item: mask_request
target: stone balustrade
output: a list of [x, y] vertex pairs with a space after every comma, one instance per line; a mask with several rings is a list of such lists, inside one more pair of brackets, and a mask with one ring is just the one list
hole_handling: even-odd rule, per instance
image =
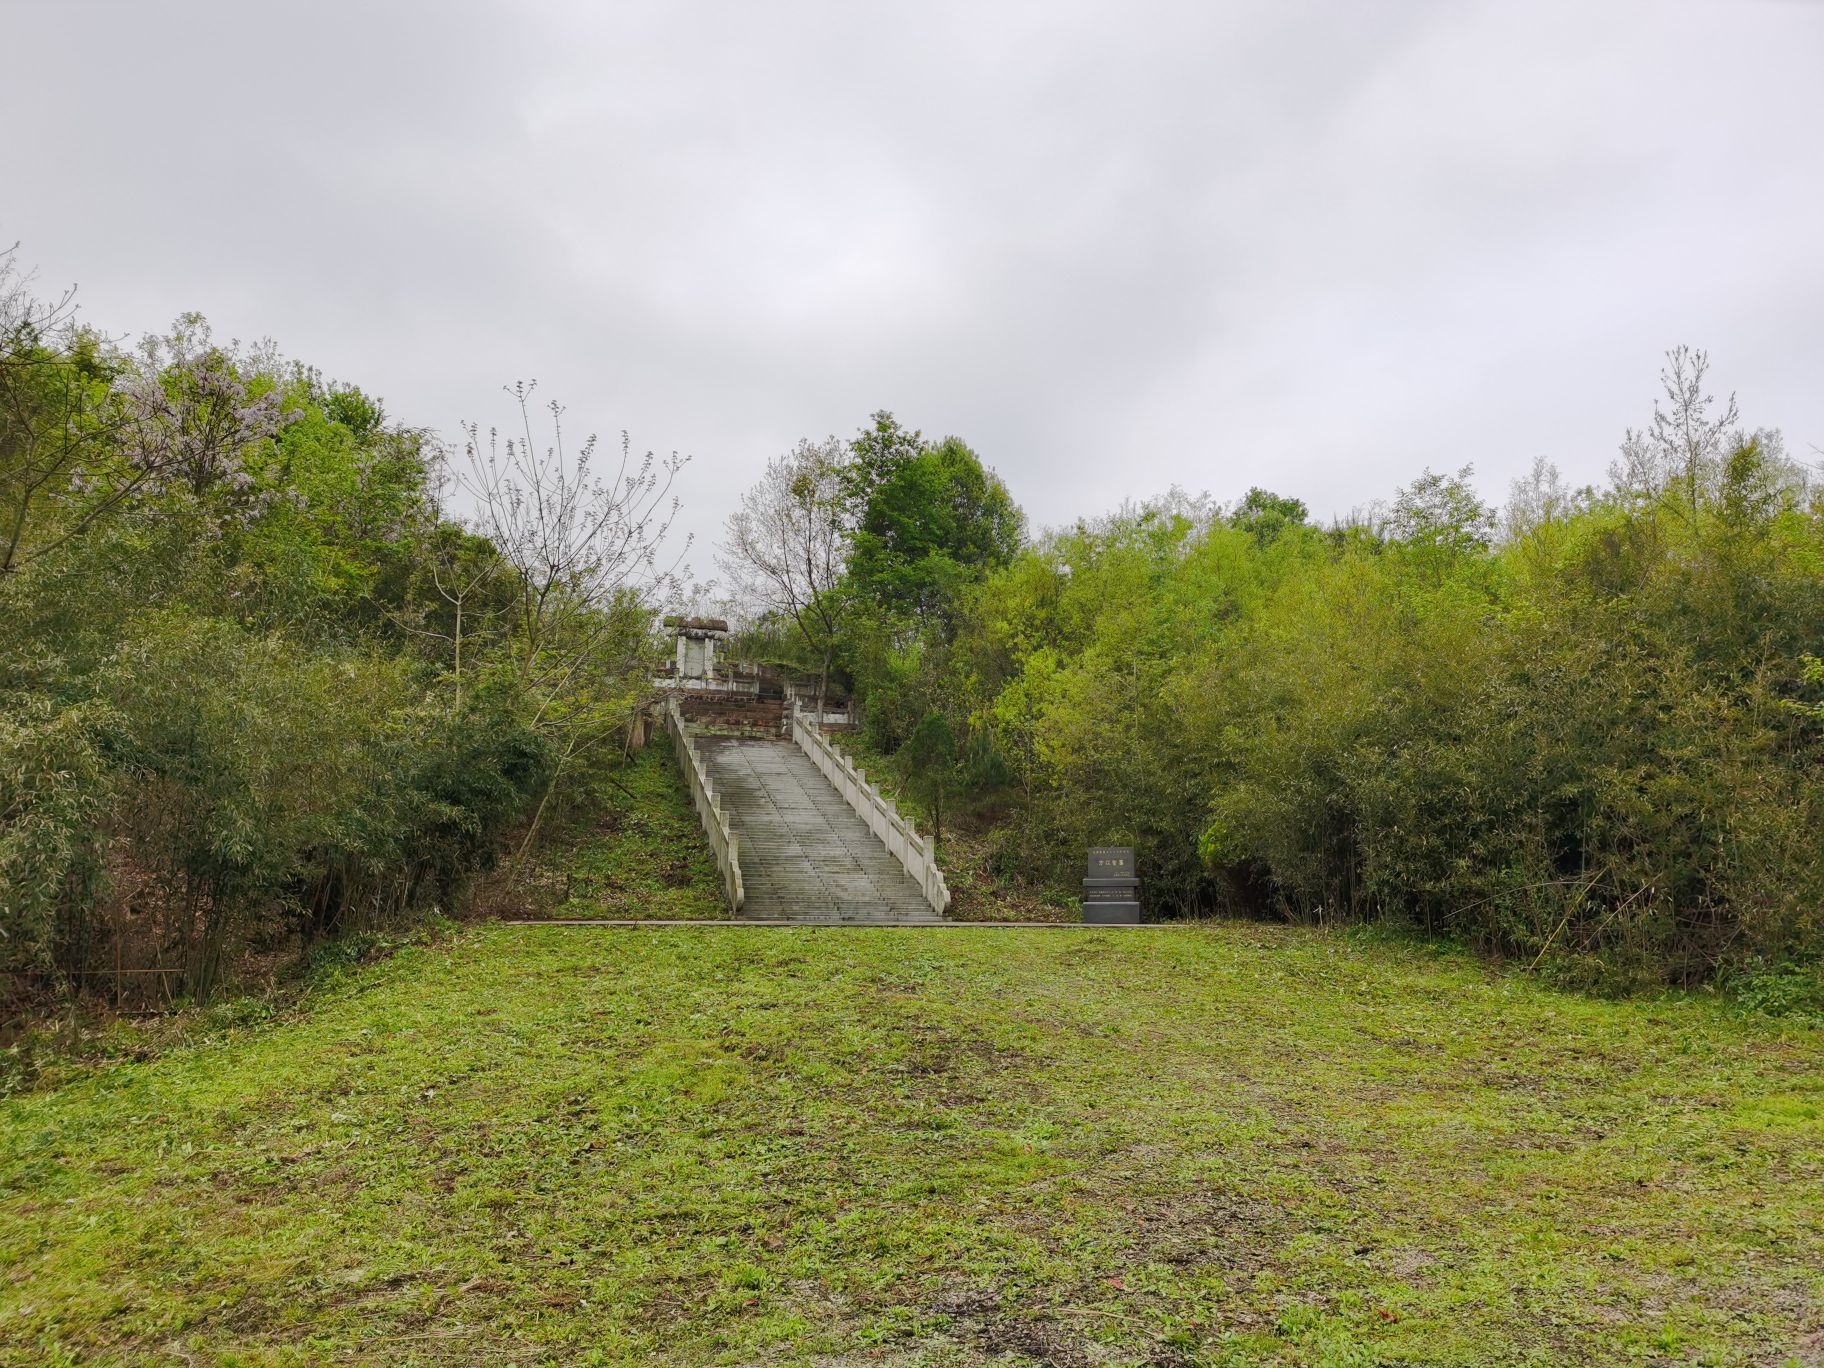
[[674, 698], [667, 702], [665, 710], [666, 725], [695, 808], [714, 854], [725, 897], [733, 914], [740, 914], [745, 900], [743, 882], [739, 861], [739, 840], [715, 795], [707, 769], [686, 727], [678, 701]]
[[946, 911], [952, 898], [935, 858], [935, 846], [898, 813], [891, 800], [866, 781], [865, 774], [833, 746], [814, 723], [811, 714], [793, 702], [792, 737], [918, 885], [931, 908], [940, 915]]

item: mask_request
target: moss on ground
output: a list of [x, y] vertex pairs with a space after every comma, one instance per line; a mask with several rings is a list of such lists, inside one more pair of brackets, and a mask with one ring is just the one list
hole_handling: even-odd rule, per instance
[[0, 1105], [0, 1363], [1103, 1363], [1170, 1364], [1814, 1363], [1824, 1339], [1824, 1104], [1819, 1031], [1739, 1020], [1700, 997], [1614, 1003], [1568, 996], [1455, 959], [1315, 933], [1222, 925], [1113, 930], [476, 928], [345, 973], [291, 1015]]

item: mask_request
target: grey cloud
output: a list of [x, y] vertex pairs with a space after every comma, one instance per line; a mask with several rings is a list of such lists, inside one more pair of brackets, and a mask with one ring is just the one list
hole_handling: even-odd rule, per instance
[[765, 459], [805, 435], [852, 431], [874, 407], [975, 443], [1042, 525], [1178, 484], [1232, 498], [1259, 482], [1341, 513], [1433, 467], [1475, 461], [1491, 495], [1542, 453], [1579, 480], [1599, 478], [1623, 427], [1646, 411], [1661, 349], [1681, 340], [1706, 346], [1752, 422], [1785, 426], [1793, 450], [1824, 442], [1824, 261], [1813, 244], [1824, 216], [1823, 6], [1770, 3], [1286, 5], [318, 5], [306, 13], [262, 6], [15, 3], [0, 8], [9, 82], [0, 91], [0, 229], [50, 281], [77, 280], [95, 322], [136, 333], [200, 308], [224, 335], [272, 335], [289, 352], [384, 395], [395, 415], [454, 432], [458, 418], [504, 419], [501, 382], [536, 374], [579, 426], [630, 430], [637, 445], [692, 451], [685, 522], [706, 541]]

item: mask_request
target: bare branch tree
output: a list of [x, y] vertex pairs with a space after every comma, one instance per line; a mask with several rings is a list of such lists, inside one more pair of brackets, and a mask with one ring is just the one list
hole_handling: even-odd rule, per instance
[[1578, 510], [1578, 496], [1565, 482], [1559, 468], [1544, 457], [1536, 457], [1528, 475], [1511, 482], [1509, 499], [1502, 512], [1501, 527], [1503, 544], [1512, 545], [1542, 529], [1564, 523]]
[[498, 595], [492, 590], [503, 574], [504, 563], [487, 541], [464, 532], [457, 538], [437, 534], [447, 529], [432, 529], [425, 553], [432, 589], [449, 611], [448, 630], [443, 630], [422, 600], [386, 612], [389, 621], [407, 635], [449, 648], [451, 664], [452, 714], [461, 712], [465, 697], [465, 669], [476, 637], [487, 638], [499, 616]]
[[1667, 364], [1660, 374], [1664, 403], [1656, 399], [1652, 419], [1646, 430], [1627, 429], [1618, 461], [1611, 465], [1610, 476], [1618, 488], [1640, 499], [1655, 499], [1682, 485], [1686, 508], [1695, 514], [1704, 495], [1713, 491], [1725, 457], [1738, 438], [1739, 409], [1732, 393], [1718, 416], [1709, 416], [1715, 398], [1704, 390], [1710, 362], [1706, 352], [1682, 344], [1666, 352]]
[[[531, 405], [536, 381], [506, 387], [518, 410], [518, 435], [507, 437], [469, 423], [459, 483], [473, 501], [472, 527], [496, 549], [510, 583], [513, 667], [533, 706], [535, 722], [553, 742], [554, 769], [519, 853], [529, 849], [564, 768], [613, 734], [650, 688], [645, 670], [654, 606], [676, 591], [679, 564], [690, 539], [668, 565], [660, 560], [679, 505], [671, 490], [687, 458], [635, 457], [624, 433], [617, 468], [607, 479], [594, 473], [599, 444], [592, 434], [572, 453], [566, 449], [561, 405], [549, 403], [552, 440], [542, 445], [534, 438]], [[437, 587], [453, 603], [479, 585]]]
[[[0, 338], [10, 343], [25, 338], [47, 338], [63, 333], [74, 322], [76, 290], [72, 285], [53, 300], [40, 299], [31, 292], [35, 273], [21, 271], [17, 264], [18, 242], [0, 250]], [[10, 346], [0, 356], [0, 365], [30, 364], [29, 359], [15, 357]]]
[[846, 606], [840, 591], [849, 549], [844, 530], [846, 444], [832, 435], [819, 444], [803, 439], [791, 452], [770, 462], [762, 479], [742, 496], [740, 508], [729, 517], [718, 561], [741, 593], [767, 609], [791, 618], [810, 652], [821, 657], [818, 691], [819, 715], [824, 704], [834, 643]]

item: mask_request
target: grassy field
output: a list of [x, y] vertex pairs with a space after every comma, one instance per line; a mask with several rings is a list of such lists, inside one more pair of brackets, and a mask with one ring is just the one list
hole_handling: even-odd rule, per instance
[[1110, 930], [471, 929], [330, 980], [289, 1015], [0, 1103], [0, 1362], [1198, 1364], [1816, 1363], [1824, 1360], [1824, 1075], [1819, 1032], [1735, 1020], [1706, 999], [1613, 1003], [1559, 995], [1462, 960], [1345, 938], [1228, 925]]

